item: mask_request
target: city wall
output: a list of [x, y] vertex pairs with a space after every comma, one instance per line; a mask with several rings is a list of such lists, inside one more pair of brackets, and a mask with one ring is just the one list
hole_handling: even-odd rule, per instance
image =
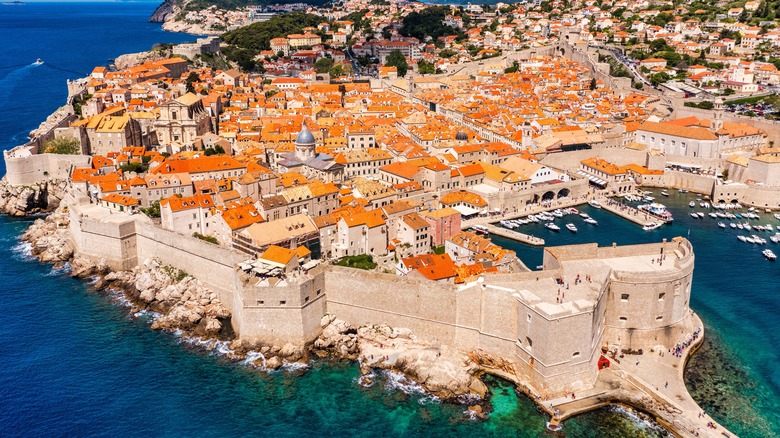
[[40, 182], [57, 179], [68, 180], [73, 167], [88, 167], [91, 161], [90, 156], [82, 155], [37, 154], [38, 146], [33, 144], [18, 147], [4, 152], [6, 168], [6, 180], [10, 185], [17, 186], [33, 185]]

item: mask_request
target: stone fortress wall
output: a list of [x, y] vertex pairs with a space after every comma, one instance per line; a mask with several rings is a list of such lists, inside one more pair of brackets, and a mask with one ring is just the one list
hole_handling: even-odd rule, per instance
[[[274, 285], [246, 278], [236, 265], [247, 258], [243, 253], [163, 230], [143, 216], [108, 215], [94, 216], [100, 210], [83, 200], [67, 199], [70, 210], [72, 235], [77, 252], [106, 260], [113, 269], [129, 269], [151, 256], [193, 275], [218, 294], [220, 298], [233, 312], [232, 326], [241, 339], [250, 343], [279, 344], [285, 342], [302, 343], [314, 340], [320, 333], [320, 319], [328, 312], [352, 324], [384, 324], [411, 329], [420, 339], [474, 352], [480, 351], [509, 362], [517, 378], [543, 391], [559, 391], [590, 387], [595, 381], [601, 348], [607, 343], [633, 349], [664, 345], [668, 348], [679, 340], [679, 331], [669, 329], [685, 322], [690, 313], [688, 307], [693, 264], [691, 245], [684, 239], [656, 244], [599, 248], [595, 244], [546, 248], [543, 271], [505, 275], [491, 274], [465, 286], [433, 282], [333, 266], [319, 266], [306, 273], [298, 273]], [[559, 305], [539, 295], [546, 293], [540, 282], [550, 285], [570, 269], [570, 263], [593, 262], [595, 275], [589, 298]], [[651, 273], [612, 268], [608, 260], [640, 255], [660, 254], [661, 247], [673, 261], [672, 269]]]

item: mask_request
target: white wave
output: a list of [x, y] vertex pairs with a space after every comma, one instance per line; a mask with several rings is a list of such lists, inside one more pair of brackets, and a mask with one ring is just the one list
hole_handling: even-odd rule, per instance
[[554, 425], [553, 425], [549, 422], [546, 423], [546, 428], [549, 430], [554, 432], [559, 431], [563, 428], [562, 424]]
[[[242, 365], [253, 365], [257, 366], [260, 370], [266, 370], [266, 358], [262, 352], [252, 350], [247, 353], [245, 359], [239, 363]], [[258, 359], [262, 359], [262, 365], [258, 365], [255, 363]]]
[[467, 405], [473, 405], [482, 401], [482, 399], [479, 395], [475, 394], [462, 394], [464, 395], [457, 396], [454, 401], [457, 403]]
[[299, 362], [291, 362], [283, 361], [282, 369], [287, 372], [297, 372], [307, 370], [310, 368], [310, 364]]
[[22, 241], [10, 248], [13, 255], [17, 260], [26, 261], [35, 261], [36, 257], [31, 254], [32, 246], [29, 242]]
[[148, 322], [154, 322], [163, 315], [161, 313], [146, 309], [142, 309], [132, 314], [133, 318], [146, 318]]
[[63, 275], [70, 274], [71, 270], [71, 266], [69, 262], [65, 262], [58, 268], [54, 268], [53, 266], [49, 273], [45, 274], [45, 276], [53, 277], [55, 276], [59, 276]]
[[649, 429], [669, 434], [664, 428], [657, 423], [648, 415], [636, 410], [626, 408], [622, 406], [611, 406], [610, 409], [627, 417], [637, 426], [643, 429]]
[[419, 384], [401, 373], [389, 370], [383, 370], [386, 380], [386, 389], [391, 390], [399, 390], [404, 393], [410, 395], [418, 395], [423, 396], [418, 401], [418, 403], [424, 405], [434, 403], [439, 403], [441, 399], [429, 393]]
[[479, 418], [476, 412], [466, 409], [463, 413], [469, 421], [477, 421]]

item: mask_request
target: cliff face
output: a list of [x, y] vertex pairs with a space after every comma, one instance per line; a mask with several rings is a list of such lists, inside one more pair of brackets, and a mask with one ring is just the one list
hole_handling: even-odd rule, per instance
[[171, 19], [182, 9], [184, 1], [180, 0], [164, 0], [157, 8], [152, 15], [149, 20], [151, 22], [163, 23], [167, 19]]

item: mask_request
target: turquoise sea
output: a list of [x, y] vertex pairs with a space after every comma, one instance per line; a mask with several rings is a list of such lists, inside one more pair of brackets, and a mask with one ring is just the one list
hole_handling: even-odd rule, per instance
[[[144, 315], [130, 315], [118, 297], [91, 289], [89, 285], [31, 259], [18, 238], [32, 219], [0, 218], [0, 434], [6, 436], [308, 436], [477, 436], [645, 437], [667, 436], [660, 428], [620, 409], [603, 409], [568, 420], [559, 433], [545, 431], [546, 419], [532, 402], [498, 379], [489, 379], [494, 410], [487, 421], [467, 420], [462, 406], [438, 403], [395, 375], [383, 375], [371, 389], [357, 385], [358, 367], [351, 363], [319, 361], [306, 370], [292, 370], [264, 375], [179, 340], [175, 335], [152, 332]], [[602, 244], [643, 242], [690, 233], [697, 257], [692, 306], [707, 323], [707, 343], [691, 363], [689, 386], [710, 414], [743, 437], [780, 436], [780, 369], [777, 364], [780, 347], [778, 280], [780, 265], [764, 261], [758, 249], [737, 241], [734, 232], [719, 230], [709, 218], [697, 221], [687, 216], [687, 197], [667, 200], [675, 212], [676, 224], [648, 233], [603, 211], [588, 211], [601, 223], [596, 230], [579, 223], [580, 233], [547, 235], [545, 229], [533, 230], [553, 244], [594, 241]], [[65, 100], [65, 79], [87, 74], [93, 67], [124, 53], [148, 49], [155, 42], [184, 42], [194, 37], [162, 32], [159, 26], [145, 22], [157, 4], [144, 2], [108, 3], [29, 3], [24, 6], [0, 6], [0, 40], [5, 43], [0, 55], [0, 147], [7, 149], [23, 142], [25, 135]], [[529, 267], [539, 265], [541, 250], [496, 240], [516, 250]], [[38, 57], [46, 62], [40, 66], [29, 65]]]

